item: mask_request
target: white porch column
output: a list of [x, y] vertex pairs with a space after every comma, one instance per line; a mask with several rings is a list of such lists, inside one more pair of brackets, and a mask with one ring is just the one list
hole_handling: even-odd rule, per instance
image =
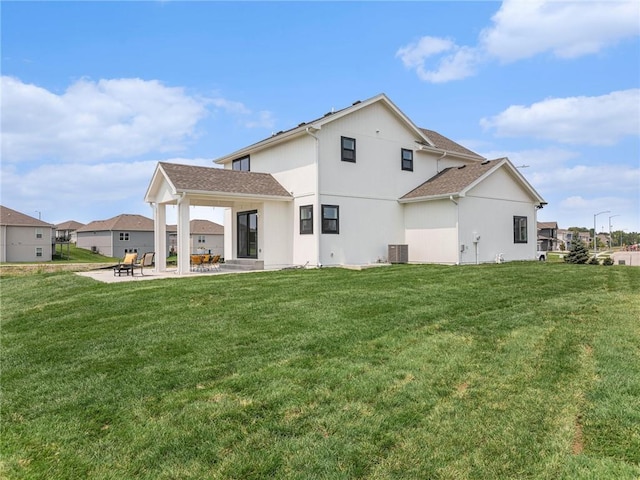
[[189, 273], [190, 269], [190, 203], [189, 198], [183, 197], [178, 200], [177, 237], [177, 249], [178, 253], [177, 264], [177, 273], [181, 275]]
[[158, 272], [162, 272], [166, 271], [166, 263], [167, 249], [166, 240], [167, 236], [166, 231], [166, 205], [164, 204], [154, 203], [154, 240], [155, 262], [155, 270]]

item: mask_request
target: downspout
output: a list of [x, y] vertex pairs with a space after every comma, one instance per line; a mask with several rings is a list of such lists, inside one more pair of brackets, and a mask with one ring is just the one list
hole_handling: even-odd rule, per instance
[[320, 225], [320, 214], [321, 216], [319, 186], [320, 186], [319, 173], [319, 139], [315, 134], [311, 132], [310, 127], [306, 127], [304, 131], [315, 139], [315, 157], [314, 161], [316, 173], [316, 181], [314, 197], [314, 204], [316, 205], [313, 222], [314, 222], [314, 229], [316, 240], [317, 259], [316, 264], [319, 268], [322, 266], [320, 261], [321, 257], [320, 252], [321, 248], [320, 235], [321, 230]]
[[[436, 163], [436, 167], [437, 173], [440, 173], [439, 164], [440, 160], [444, 159], [445, 156], [446, 158], [447, 152], [448, 151], [444, 151], [442, 155], [438, 158], [437, 157]], [[450, 198], [451, 200], [451, 197]]]
[[462, 254], [459, 241], [459, 206], [458, 202], [454, 199], [453, 195], [449, 195], [449, 200], [455, 204], [456, 208], [456, 251], [458, 256], [458, 260], [457, 265], [461, 264], [461, 254]]

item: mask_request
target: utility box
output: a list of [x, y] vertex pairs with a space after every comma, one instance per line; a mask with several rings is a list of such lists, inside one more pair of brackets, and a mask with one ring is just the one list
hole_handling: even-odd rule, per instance
[[389, 244], [388, 247], [388, 259], [390, 263], [408, 263], [408, 245], [404, 244]]

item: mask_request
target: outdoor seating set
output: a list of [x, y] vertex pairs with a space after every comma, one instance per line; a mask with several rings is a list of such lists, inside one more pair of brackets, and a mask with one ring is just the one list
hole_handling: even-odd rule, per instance
[[144, 268], [153, 266], [155, 252], [146, 252], [139, 260], [137, 254], [138, 253], [126, 253], [124, 259], [115, 266], [113, 268], [114, 276], [122, 276], [122, 274], [134, 276], [135, 269], [140, 269], [140, 274], [144, 276]]
[[190, 257], [191, 271], [204, 271], [219, 270], [219, 266], [221, 255], [201, 254], [192, 254]]

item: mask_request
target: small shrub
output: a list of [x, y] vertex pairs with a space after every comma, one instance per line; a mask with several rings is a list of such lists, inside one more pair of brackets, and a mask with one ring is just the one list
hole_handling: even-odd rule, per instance
[[603, 260], [602, 264], [608, 266], [610, 266], [614, 264], [614, 262], [612, 258], [611, 257], [607, 257]]
[[575, 264], [585, 264], [589, 259], [588, 249], [583, 242], [577, 239], [572, 242], [571, 247], [569, 251], [564, 258], [565, 262]]
[[588, 264], [593, 265], [600, 265], [600, 263], [596, 256], [594, 256], [589, 259]]

